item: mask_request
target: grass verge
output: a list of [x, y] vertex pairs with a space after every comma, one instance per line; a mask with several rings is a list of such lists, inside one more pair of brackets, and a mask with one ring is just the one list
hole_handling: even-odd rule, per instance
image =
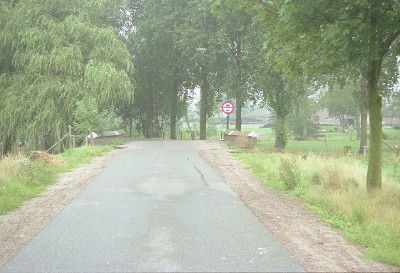
[[70, 149], [61, 154], [57, 155], [56, 158], [63, 161], [63, 164], [53, 164], [42, 161], [30, 160], [22, 156], [9, 156], [0, 160], [0, 215], [4, 214], [17, 208], [25, 201], [37, 196], [44, 191], [47, 185], [52, 184], [56, 182], [60, 174], [71, 170], [82, 164], [87, 163], [94, 157], [103, 155], [113, 148], [110, 146], [92, 147], [88, 146], [74, 149]]
[[240, 150], [235, 156], [246, 165], [251, 172], [262, 180], [266, 186], [282, 190], [290, 194], [302, 198], [309, 209], [314, 212], [323, 220], [328, 222], [333, 226], [342, 230], [347, 239], [365, 246], [367, 250], [365, 255], [369, 258], [395, 265], [400, 266], [400, 185], [398, 181], [399, 173], [393, 169], [399, 169], [399, 162], [394, 160], [385, 162], [384, 173], [383, 190], [373, 195], [367, 193], [365, 187], [366, 167], [365, 163], [354, 157], [333, 157], [311, 154], [305, 157], [294, 154], [270, 153], [259, 151]]

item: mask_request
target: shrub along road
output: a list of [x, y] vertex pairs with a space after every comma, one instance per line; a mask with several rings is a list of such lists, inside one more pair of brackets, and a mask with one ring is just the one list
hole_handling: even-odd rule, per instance
[[0, 272], [96, 272], [213, 271], [265, 272], [270, 271], [305, 271], [297, 259], [286, 248], [258, 219], [226, 184], [213, 168], [201, 158], [199, 151], [215, 144], [204, 142], [153, 141], [139, 141], [130, 143], [123, 150], [119, 151], [100, 174], [61, 211], [59, 215], [13, 257], [0, 268]]

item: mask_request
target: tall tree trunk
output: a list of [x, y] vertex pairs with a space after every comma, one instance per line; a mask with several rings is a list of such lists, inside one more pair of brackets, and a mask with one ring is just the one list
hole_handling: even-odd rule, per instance
[[144, 134], [145, 138], [153, 138], [154, 117], [154, 97], [153, 92], [154, 94], [153, 88], [152, 86], [149, 90], [149, 92], [146, 99], [146, 116], [145, 123]]
[[357, 140], [360, 139], [361, 135], [361, 130], [360, 119], [361, 115], [359, 111], [357, 111], [355, 115], [355, 128]]
[[363, 153], [364, 149], [365, 148], [363, 147], [368, 145], [368, 126], [367, 122], [368, 118], [368, 112], [367, 105], [363, 104], [362, 105], [360, 109], [361, 110], [360, 115], [361, 119], [360, 130], [360, 146], [359, 153]]
[[1, 140], [0, 151], [0, 158], [1, 160], [2, 156], [6, 155], [7, 151], [8, 133], [8, 127], [6, 126], [4, 126], [2, 130]]
[[277, 114], [276, 121], [275, 136], [276, 134], [275, 143], [275, 148], [284, 149], [287, 143], [287, 137], [286, 122], [286, 118], [285, 116], [281, 116]]
[[201, 69], [202, 73], [202, 81], [200, 93], [200, 105], [201, 103], [200, 110], [200, 140], [205, 140], [207, 136], [206, 128], [207, 124], [207, 112], [208, 98], [209, 86], [206, 69], [204, 67]]
[[361, 67], [362, 85], [361, 83], [360, 90], [360, 98], [359, 96], [360, 102], [360, 136], [359, 140], [360, 140], [359, 152], [360, 154], [364, 153], [364, 146], [368, 146], [368, 81], [368, 65], [366, 65]]
[[242, 96], [239, 90], [236, 94], [236, 109], [235, 111], [236, 115], [235, 124], [235, 128], [237, 131], [241, 131], [242, 125], [242, 112], [243, 104], [244, 104]]
[[373, 60], [369, 62], [368, 69], [368, 105], [370, 120], [370, 148], [368, 161], [367, 182], [367, 188], [368, 192], [373, 192], [374, 190], [378, 190], [382, 188], [382, 115], [381, 111], [382, 107], [382, 99], [378, 91], [378, 83], [381, 64], [382, 60]]
[[309, 107], [307, 100], [307, 98], [303, 96], [298, 105], [299, 105], [299, 111], [297, 117], [301, 117], [303, 128], [302, 133], [302, 137], [303, 139], [307, 139], [308, 137], [308, 124], [309, 118], [308, 111], [310, 110], [306, 109]]
[[185, 114], [185, 120], [188, 127], [189, 131], [192, 131], [192, 129], [190, 125], [189, 119], [187, 114]]
[[133, 117], [130, 117], [129, 120], [129, 138], [132, 138], [133, 134]]
[[243, 93], [242, 86], [241, 86], [243, 82], [242, 75], [241, 58], [242, 54], [241, 41], [239, 40], [235, 42], [237, 42], [237, 47], [236, 51], [237, 59], [236, 61], [238, 69], [238, 77], [237, 75], [239, 85], [237, 86], [236, 95], [235, 93], [236, 101], [236, 113], [235, 128], [237, 131], [241, 131], [242, 125], [242, 110], [244, 103], [244, 97]]
[[305, 119], [303, 121], [303, 126], [302, 135], [303, 139], [307, 139], [308, 137], [308, 124], [307, 124], [308, 122], [307, 121], [309, 120]]
[[173, 85], [173, 89], [171, 93], [171, 101], [170, 120], [170, 139], [176, 140], [177, 138], [177, 114], [178, 94], [178, 82], [175, 75]]

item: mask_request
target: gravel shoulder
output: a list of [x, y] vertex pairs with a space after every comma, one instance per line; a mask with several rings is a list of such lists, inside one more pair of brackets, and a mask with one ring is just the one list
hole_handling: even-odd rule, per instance
[[[200, 154], [217, 172], [226, 183], [241, 197], [243, 201], [262, 223], [272, 231], [298, 259], [303, 266], [310, 272], [400, 272], [400, 268], [390, 266], [363, 258], [364, 247], [345, 242], [341, 232], [320, 221], [312, 214], [305, 210], [300, 200], [286, 195], [278, 191], [264, 187], [259, 180], [248, 172], [240, 163], [235, 160], [225, 146], [217, 142], [199, 142]], [[6, 215], [0, 216], [0, 267], [53, 219], [59, 212], [105, 168], [118, 150], [114, 150], [106, 155], [95, 159], [91, 162], [61, 176], [56, 184], [51, 186], [41, 195], [23, 204], [21, 208]], [[125, 145], [134, 145], [133, 141]]]
[[363, 258], [364, 248], [346, 241], [340, 231], [319, 220], [316, 216], [305, 209], [300, 199], [286, 195], [279, 191], [262, 186], [261, 181], [244, 168], [244, 166], [234, 159], [231, 153], [221, 145], [218, 149], [203, 150], [201, 153], [204, 159], [210, 163], [229, 186], [241, 197], [243, 201], [265, 226], [269, 228], [299, 260], [302, 265], [310, 272], [400, 272], [400, 268], [373, 261]]

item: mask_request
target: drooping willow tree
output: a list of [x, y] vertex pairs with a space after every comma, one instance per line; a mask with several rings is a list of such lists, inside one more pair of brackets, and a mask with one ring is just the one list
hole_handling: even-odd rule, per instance
[[28, 0], [13, 4], [7, 4], [7, 1], [0, 4], [0, 53], [0, 126], [3, 142], [2, 153], [6, 152], [11, 142], [25, 141], [34, 149], [40, 143], [49, 146], [58, 140], [67, 130], [68, 125], [73, 123], [73, 114], [79, 101], [94, 99], [99, 109], [110, 109], [118, 102], [131, 99], [133, 95], [133, 85], [130, 79], [133, 68], [129, 51], [118, 34], [124, 13], [121, 1], [47, 0], [40, 1]]

